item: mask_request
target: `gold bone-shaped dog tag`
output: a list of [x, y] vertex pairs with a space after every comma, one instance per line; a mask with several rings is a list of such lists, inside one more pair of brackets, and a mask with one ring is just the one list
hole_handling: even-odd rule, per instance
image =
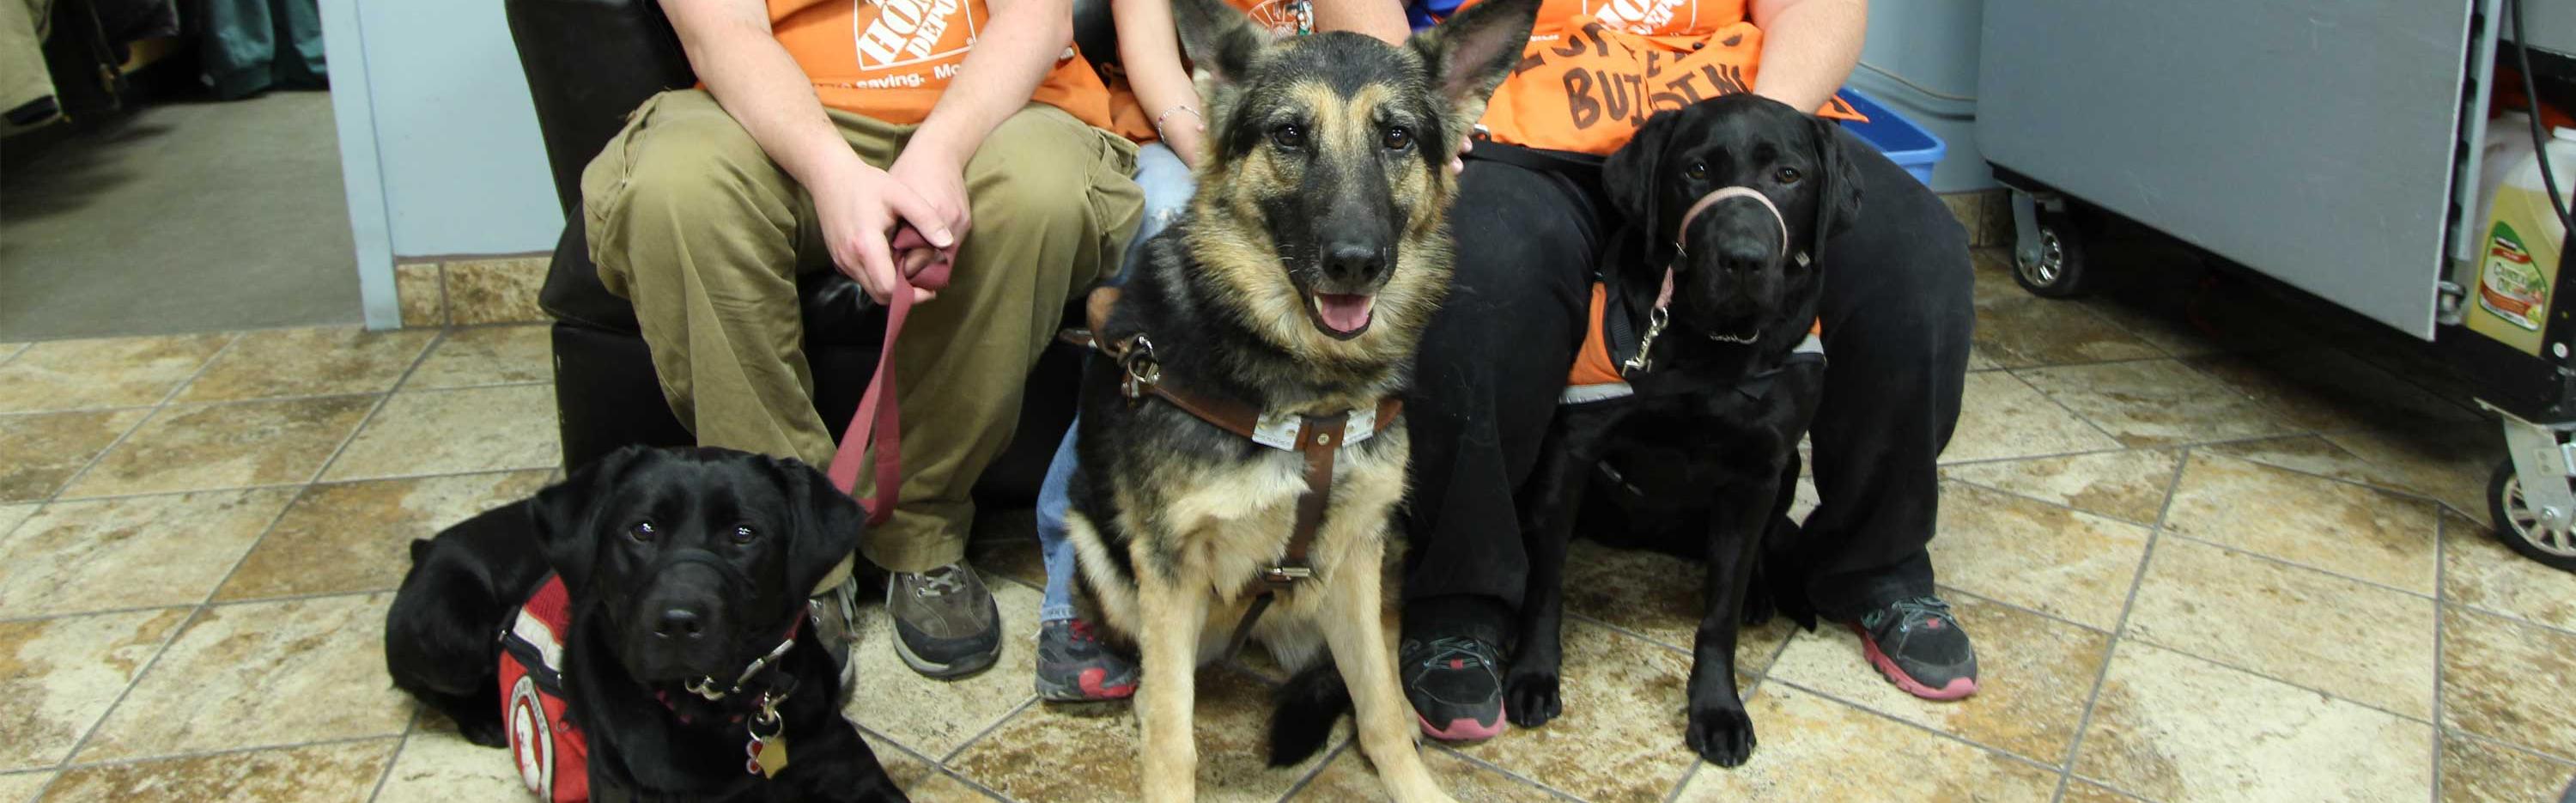
[[788, 766], [788, 752], [786, 742], [782, 738], [768, 740], [755, 746], [753, 759], [762, 774], [765, 778], [774, 779]]

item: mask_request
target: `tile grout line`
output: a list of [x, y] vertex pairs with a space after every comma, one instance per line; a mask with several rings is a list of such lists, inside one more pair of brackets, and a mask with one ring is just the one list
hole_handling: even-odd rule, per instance
[[492, 476], [552, 470], [550, 466], [486, 469], [457, 472], [406, 474], [375, 477], [227, 486], [181, 490], [160, 490], [131, 493], [57, 498], [48, 502], [19, 502], [11, 505], [34, 505], [100, 502], [211, 493], [299, 488], [310, 485], [332, 487], [386, 481]]
[[[2261, 553], [2180, 532], [2171, 532], [2166, 534], [2183, 541], [2210, 547], [2288, 568], [2298, 569], [2370, 587], [2379, 590], [2403, 594], [2421, 601], [2438, 601], [2436, 594], [2406, 589], [2313, 566], [2287, 559]], [[2436, 534], [2440, 531], [2440, 523], [2436, 521]]]
[[[2211, 452], [2208, 457], [2249, 463], [2266, 468], [2417, 501], [2433, 503], [2436, 507], [2472, 521], [2476, 520], [2476, 515], [2460, 509], [2447, 501], [2421, 492], [2395, 488], [2270, 462], [2252, 457]], [[2222, 446], [2257, 443], [2268, 440], [2287, 440], [2305, 437], [2317, 438], [2354, 459], [2375, 467], [2380, 465], [2361, 457], [2331, 440], [2328, 433], [2310, 432], [2306, 434], [2278, 436], [2199, 444], [2194, 447]]]
[[65, 765], [63, 771], [136, 765], [156, 762], [205, 758], [273, 751], [330, 747], [382, 740], [394, 740], [402, 738], [402, 733], [381, 733], [369, 735], [334, 737], [303, 741], [167, 753]]
[[[2003, 373], [2025, 388], [2039, 395], [2045, 400], [2098, 434], [2118, 444], [2125, 450], [2137, 448], [2125, 439], [2110, 431], [2109, 428], [2073, 408], [2063, 400], [2043, 389], [2014, 369], [2005, 369]], [[2041, 368], [2024, 370], [2048, 370], [2048, 367]]]
[[2435, 525], [2435, 584], [2432, 657], [2434, 674], [2432, 694], [2431, 735], [2431, 781], [2429, 799], [2432, 803], [2440, 803], [2444, 779], [2441, 757], [2444, 740], [2444, 690], [2446, 678], [2444, 638], [2446, 618], [2447, 544], [2451, 525], [2449, 518], [2437, 515]]
[[2180, 454], [2172, 476], [2168, 479], [2163, 502], [2154, 525], [2149, 528], [2149, 539], [2134, 572], [2131, 584], [2096, 678], [2077, 723], [2073, 738], [2065, 750], [2059, 781], [2052, 800], [2062, 802], [2078, 766], [2085, 734], [2096, 711], [2110, 671], [2119, 654], [2136, 598], [2152, 562], [2156, 547], [2166, 528], [2176, 494], [2194, 451], [2193, 447], [2184, 447]]
[[1343, 755], [1356, 749], [1357, 736], [1353, 736], [1343, 740], [1328, 750], [1314, 768], [1297, 779], [1274, 800], [1278, 803], [1285, 803], [1298, 795], [1318, 777], [1335, 761]]
[[448, 340], [449, 332], [443, 328], [422, 349], [412, 362], [390, 386], [376, 398], [376, 402], [322, 462], [315, 467], [312, 473], [304, 482], [307, 487], [322, 480], [356, 440], [377, 418], [401, 389], [438, 348]]
[[2039, 760], [2026, 757], [2003, 748], [1987, 745], [1964, 736], [1902, 718], [1892, 713], [1812, 687], [1782, 678], [1781, 684], [1805, 694], [1877, 717], [1910, 729], [1926, 733], [1989, 755], [2028, 765], [2044, 771], [2058, 771], [2062, 769]]
[[200, 378], [217, 360], [230, 351], [242, 338], [236, 333], [229, 336], [223, 345], [210, 354], [183, 380], [176, 384], [151, 406], [149, 412], [99, 451], [78, 470], [68, 477], [42, 501], [47, 506], [62, 498], [67, 491], [74, 487], [136, 432], [157, 418], [177, 395]]
[[[159, 660], [185, 631], [204, 616], [206, 609], [202, 604], [192, 608], [187, 616], [164, 636], [150, 658], [145, 661], [125, 684], [116, 697], [84, 731], [82, 735], [55, 765], [57, 773], [54, 779], [48, 781], [47, 790], [40, 791], [39, 798], [66, 772], [74, 766], [73, 762], [81, 753], [113, 714], [157, 664]], [[104, 764], [115, 762], [98, 762]]]
[[[184, 632], [205, 615], [205, 605], [191, 606], [188, 615], [159, 640], [151, 655], [123, 685], [115, 699], [94, 719], [55, 765], [56, 774], [38, 791], [38, 800], [47, 794], [108, 720]], [[50, 506], [145, 424], [152, 420], [178, 393], [201, 377], [216, 360], [233, 348], [241, 336], [236, 332], [228, 336], [223, 345], [207, 356], [187, 378], [175, 384], [151, 407], [151, 411], [104, 447], [78, 470], [50, 493], [40, 505], [38, 513]]]
[[2211, 658], [2190, 650], [2142, 639], [2134, 644], [2167, 652], [2258, 679], [2278, 684], [2392, 717], [2420, 724], [2429, 722], [2423, 717], [2400, 713], [2376, 704], [2361, 701], [2344, 694], [2330, 691], [2313, 685], [2293, 681], [2225, 660]]
[[1691, 765], [1682, 775], [1672, 788], [1662, 799], [1663, 803], [1675, 803], [1701, 770], [1701, 766], [1705, 764], [1705, 760], [1694, 760]]
[[[215, 605], [214, 598], [267, 537], [273, 533], [277, 525], [310, 491], [311, 480], [297, 487], [295, 491], [261, 531], [259, 535], [251, 541], [234, 563], [217, 582], [211, 586], [202, 600], [194, 606], [189, 618], [168, 635], [149, 661], [129, 680], [114, 702], [102, 712], [99, 718], [75, 745], [72, 752], [65, 757], [63, 766], [67, 766], [73, 757], [77, 756], [104, 724], [132, 693], [149, 675], [176, 640], [197, 623], [202, 621]], [[240, 341], [241, 336], [237, 334], [224, 347], [208, 358], [195, 374], [172, 390], [155, 409], [155, 415], [168, 407], [170, 399], [196, 381], [218, 359]], [[366, 424], [392, 394], [388, 392], [378, 398], [377, 403], [334, 451], [333, 455], [322, 464], [326, 468]], [[420, 361], [425, 358], [430, 349], [425, 347], [422, 353], [415, 357], [412, 368], [416, 369]], [[444, 331], [437, 337], [432, 339], [431, 346], [444, 340]], [[65, 490], [78, 480], [77, 476], [65, 484]], [[103, 450], [98, 459], [103, 460], [107, 452]], [[408, 378], [411, 369], [407, 369], [403, 378]], [[401, 379], [397, 379], [395, 386], [399, 387]], [[81, 474], [86, 474], [89, 469], [85, 468]], [[410, 731], [407, 723], [405, 734]], [[316, 469], [317, 478], [321, 469]]]
[[1942, 477], [1939, 481], [1964, 485], [1981, 490], [2041, 504], [2050, 507], [2142, 528], [2154, 526], [2152, 524], [2081, 508], [2065, 502], [2042, 498], [2029, 494], [2006, 489], [1983, 483], [1951, 477]]
[[2475, 743], [2491, 749], [2500, 749], [2515, 753], [2576, 772], [2576, 758], [2562, 757], [2542, 752], [2514, 743], [2461, 730], [2445, 730], [2446, 737], [2457, 737], [2464, 741]]
[[[1479, 768], [1499, 774], [1538, 789], [1547, 794], [1576, 803], [1584, 803], [1584, 799], [1476, 756], [1471, 755], [1446, 743], [1431, 741], [1434, 746], [1451, 756]], [[1356, 745], [1356, 735], [1352, 743]]]
[[935, 760], [935, 765], [945, 769], [947, 764], [1010, 721], [1038, 705], [1039, 699], [1034, 693], [1019, 704], [991, 722], [971, 736]]
[[366, 798], [371, 803], [380, 797], [384, 788], [388, 783], [401, 756], [409, 746], [410, 737], [419, 732], [419, 726], [425, 714], [426, 708], [415, 705], [412, 716], [408, 720], [402, 733], [397, 737], [393, 748], [387, 755], [384, 766]]
[[[884, 745], [921, 763], [935, 774], [955, 780], [975, 791], [985, 794], [991, 799], [1009, 802], [1016, 800], [999, 791], [948, 767], [944, 763], [924, 754], [877, 730], [852, 722], [851, 726], [863, 736], [874, 736]], [[877, 749], [873, 746], [869, 746], [872, 753]], [[848, 721], [847, 715], [843, 714], [844, 721]], [[884, 760], [880, 759], [878, 763], [882, 766]]]

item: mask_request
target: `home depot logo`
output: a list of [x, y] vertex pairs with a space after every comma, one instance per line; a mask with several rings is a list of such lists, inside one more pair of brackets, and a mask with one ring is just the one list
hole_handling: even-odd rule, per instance
[[1695, 0], [1607, 0], [1588, 10], [1598, 21], [1611, 28], [1641, 35], [1647, 35], [1676, 32], [1681, 29], [1672, 24], [1683, 6], [1690, 4], [1694, 23], [1697, 10]]
[[[863, 6], [857, 16], [868, 20], [857, 34], [856, 46], [862, 68], [878, 69], [903, 66], [960, 53], [971, 47], [974, 36], [972, 17], [968, 15], [965, 0], [878, 0], [871, 4], [861, 0]], [[950, 25], [962, 20], [967, 29], [966, 41], [944, 52], [939, 49]], [[865, 12], [865, 5], [872, 5], [877, 10], [871, 19]]]

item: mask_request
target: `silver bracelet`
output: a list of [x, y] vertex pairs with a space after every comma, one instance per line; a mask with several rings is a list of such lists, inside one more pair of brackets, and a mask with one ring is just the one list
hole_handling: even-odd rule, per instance
[[1164, 134], [1164, 122], [1169, 115], [1175, 112], [1186, 112], [1203, 123], [1204, 119], [1196, 110], [1186, 105], [1176, 105], [1166, 110], [1156, 117], [1153, 124], [1157, 134], [1158, 139], [1168, 139]]

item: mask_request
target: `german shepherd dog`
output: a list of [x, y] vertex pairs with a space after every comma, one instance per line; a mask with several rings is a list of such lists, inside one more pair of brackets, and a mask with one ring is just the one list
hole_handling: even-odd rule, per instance
[[1309, 458], [1256, 442], [1182, 409], [1179, 401], [1130, 393], [1131, 371], [1112, 360], [1094, 359], [1085, 380], [1069, 523], [1088, 593], [1114, 632], [1139, 648], [1144, 799], [1176, 802], [1194, 797], [1193, 673], [1221, 653], [1260, 593], [1264, 570], [1287, 562], [1303, 498], [1324, 498], [1307, 555], [1312, 574], [1286, 586], [1249, 632], [1297, 674], [1273, 719], [1270, 760], [1294, 764], [1319, 748], [1344, 709], [1354, 710], [1361, 744], [1397, 801], [1448, 801], [1416, 753], [1414, 717], [1398, 683], [1387, 631], [1384, 561], [1393, 510], [1403, 492], [1409, 441], [1398, 414], [1364, 418], [1407, 387], [1419, 335], [1448, 287], [1452, 246], [1445, 215], [1457, 185], [1445, 166], [1528, 40], [1538, 0], [1490, 0], [1396, 46], [1351, 33], [1327, 33], [1275, 42], [1223, 0], [1175, 0], [1175, 20], [1208, 100], [1209, 155], [1186, 216], [1149, 242], [1141, 266], [1093, 334], [1104, 345], [1149, 339], [1158, 385], [1278, 417], [1351, 415], [1347, 439], [1326, 448], [1325, 493], [1309, 495]]
[[[1766, 546], [1787, 539], [1787, 513], [1799, 468], [1796, 445], [1813, 419], [1824, 379], [1821, 345], [1811, 338], [1824, 281], [1807, 259], [1857, 216], [1860, 184], [1829, 123], [1772, 100], [1739, 93], [1656, 115], [1602, 166], [1605, 190], [1639, 233], [1631, 252], [1613, 256], [1603, 270], [1621, 272], [1609, 286], [1626, 295], [1637, 331], [1649, 331], [1659, 287], [1669, 288], [1668, 325], [1647, 344], [1645, 368], [1625, 372], [1634, 395], [1561, 407], [1523, 501], [1522, 521], [1532, 568], [1507, 684], [1506, 708], [1519, 726], [1539, 726], [1560, 713], [1562, 563], [1579, 517], [1585, 528], [1618, 527], [1597, 536], [1707, 560], [1706, 609], [1697, 631], [1688, 690], [1688, 746], [1712, 763], [1739, 767], [1755, 747], [1754, 731], [1734, 685], [1738, 623], [1766, 621], [1782, 603], [1757, 590]], [[1635, 502], [1622, 507], [1597, 496], [1587, 509], [1586, 490]], [[1812, 627], [1802, 604], [1789, 612]]]

